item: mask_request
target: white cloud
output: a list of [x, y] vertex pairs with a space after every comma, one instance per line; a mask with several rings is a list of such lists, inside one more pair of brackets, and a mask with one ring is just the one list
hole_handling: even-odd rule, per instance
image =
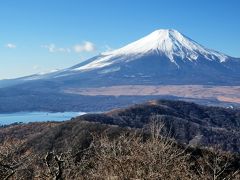
[[95, 46], [92, 42], [86, 41], [81, 44], [77, 44], [73, 47], [74, 51], [78, 53], [83, 52], [92, 52], [96, 50]]
[[104, 47], [106, 52], [113, 51], [114, 49], [110, 47], [110, 46], [106, 44]]
[[40, 47], [47, 49], [48, 49], [48, 51], [52, 53], [59, 52], [69, 53], [73, 51], [77, 53], [86, 52], [92, 52], [96, 50], [96, 49], [95, 45], [92, 42], [86, 41], [81, 44], [76, 44], [76, 45], [71, 48], [73, 49], [66, 47], [68, 48], [58, 47], [53, 43], [44, 45], [43, 45]]
[[52, 53], [59, 52], [70, 53], [71, 51], [71, 49], [70, 48], [66, 48], [58, 47], [53, 43], [49, 44], [40, 46], [43, 48], [49, 49], [47, 50]]
[[16, 45], [11, 43], [9, 43], [4, 46], [7, 48], [12, 49], [16, 48]]

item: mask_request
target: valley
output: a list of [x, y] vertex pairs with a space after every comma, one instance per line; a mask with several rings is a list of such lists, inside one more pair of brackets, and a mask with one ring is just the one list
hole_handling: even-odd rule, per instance
[[240, 86], [218, 86], [196, 85], [158, 85], [154, 86], [148, 85], [150, 86], [144, 85], [127, 85], [123, 86], [112, 86], [108, 87], [88, 88], [68, 88], [62, 92], [70, 94], [75, 94], [89, 96], [159, 96], [157, 95], [166, 96], [173, 96], [184, 99], [190, 99], [209, 100], [213, 99], [217, 100], [221, 102], [234, 103], [238, 106], [240, 106]]

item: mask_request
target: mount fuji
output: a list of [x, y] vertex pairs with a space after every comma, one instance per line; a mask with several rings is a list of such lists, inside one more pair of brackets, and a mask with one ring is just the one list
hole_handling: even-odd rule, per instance
[[231, 57], [222, 53], [206, 48], [193, 40], [175, 30], [169, 29], [159, 29], [144, 37], [119, 49], [108, 52], [105, 52], [99, 55], [74, 66], [69, 68], [53, 72], [53, 73], [34, 75], [13, 80], [11, 81], [14, 83], [25, 82], [46, 81], [51, 81], [59, 84], [70, 85], [85, 87], [94, 87], [118, 85], [141, 84], [190, 84], [213, 85], [240, 85], [240, 59]]
[[0, 90], [3, 95], [10, 91], [22, 97], [21, 92], [25, 92], [26, 96], [32, 92], [37, 92], [38, 95], [51, 93], [55, 94], [60, 93], [66, 93], [65, 89], [78, 88], [94, 88], [120, 86], [138, 85], [147, 86], [170, 85], [189, 85], [232, 86], [240, 86], [240, 58], [235, 58], [214, 50], [207, 48], [175, 30], [171, 29], [161, 29], [155, 31], [144, 37], [119, 49], [102, 53], [92, 58], [69, 68], [45, 74], [38, 74], [11, 80], [0, 81]]
[[[102, 78], [105, 81], [100, 85], [133, 84], [225, 84], [240, 84], [240, 59], [234, 58], [219, 52], [206, 48], [189, 38], [175, 30], [157, 30], [143, 38], [124, 47], [110, 52], [106, 52], [85, 62], [79, 64], [67, 70], [67, 74], [86, 74], [90, 77], [91, 81], [94, 81], [93, 85], [97, 85]], [[97, 78], [97, 81], [92, 80]]]

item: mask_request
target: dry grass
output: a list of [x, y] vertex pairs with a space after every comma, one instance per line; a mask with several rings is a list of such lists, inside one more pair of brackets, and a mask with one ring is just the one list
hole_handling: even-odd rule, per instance
[[134, 96], [138, 96], [161, 95], [170, 95], [184, 98], [207, 99], [218, 99], [219, 101], [236, 103], [240, 103], [240, 96], [239, 94], [240, 90], [240, 86], [214, 86], [192, 85], [157, 85], [153, 86], [149, 85], [148, 86], [144, 85], [123, 85], [121, 86], [102, 87], [98, 88], [71, 88], [64, 90], [65, 93], [91, 96], [95, 96], [99, 95], [104, 96], [119, 96], [123, 95]]

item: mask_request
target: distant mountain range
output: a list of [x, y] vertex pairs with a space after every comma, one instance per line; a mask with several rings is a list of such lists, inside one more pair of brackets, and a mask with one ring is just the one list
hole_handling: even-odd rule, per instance
[[[220, 85], [229, 86], [240, 86], [240, 58], [235, 58], [213, 50], [206, 48], [184, 35], [175, 30], [165, 29], [155, 31], [139, 40], [136, 41], [119, 49], [104, 53], [85, 61], [72, 67], [45, 74], [40, 74], [9, 80], [0, 81], [0, 91], [4, 94], [8, 93], [10, 98], [14, 95], [28, 101], [33, 97], [44, 95], [46, 97], [51, 95], [60, 93], [66, 95], [66, 90], [73, 88], [92, 88], [129, 85], [210, 85], [218, 86]], [[0, 102], [7, 102], [6, 98], [1, 95]], [[52, 99], [48, 101], [54, 101]]]

